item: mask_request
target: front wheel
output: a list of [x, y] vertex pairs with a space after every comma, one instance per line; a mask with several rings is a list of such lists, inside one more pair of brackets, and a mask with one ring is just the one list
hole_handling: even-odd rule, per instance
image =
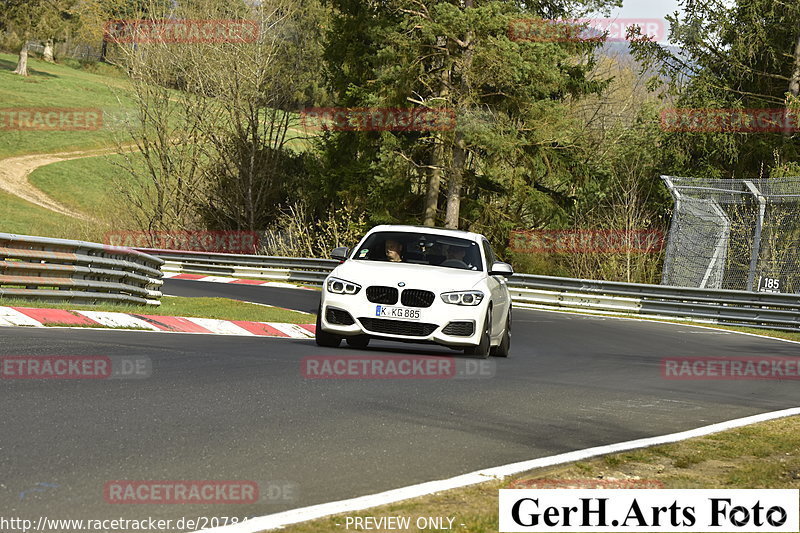
[[321, 317], [322, 310], [320, 305], [317, 314], [315, 333], [315, 341], [318, 346], [327, 347], [338, 347], [341, 341], [341, 337], [331, 333], [323, 331]]
[[483, 331], [479, 344], [475, 346], [470, 346], [464, 349], [464, 354], [485, 358], [489, 357], [491, 349], [491, 332], [492, 312], [490, 307], [485, 320]]
[[511, 314], [511, 310], [509, 310], [505, 331], [501, 340], [501, 342], [498, 346], [491, 349], [491, 355], [497, 357], [509, 357], [510, 346], [511, 328], [512, 321]]

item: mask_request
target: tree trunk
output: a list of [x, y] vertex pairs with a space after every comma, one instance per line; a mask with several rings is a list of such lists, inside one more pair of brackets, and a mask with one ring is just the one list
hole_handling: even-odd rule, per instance
[[[424, 206], [423, 225], [431, 227], [435, 226], [438, 212], [438, 202], [441, 184], [444, 149], [442, 144], [443, 140], [441, 135], [432, 134], [431, 139], [435, 142], [431, 149], [429, 164], [429, 172]], [[435, 102], [447, 101], [448, 93], [448, 69], [442, 67], [449, 58], [447, 51], [447, 38], [443, 36], [437, 36], [436, 46], [442, 55], [435, 55], [432, 68], [440, 70], [440, 85], [433, 93], [431, 100]]]
[[429, 173], [426, 191], [424, 212], [423, 225], [433, 227], [436, 223], [436, 218], [438, 211], [438, 199], [440, 190], [441, 176], [442, 172], [441, 165], [441, 155], [442, 149], [438, 142], [432, 148], [430, 158], [429, 167]]
[[[460, 204], [464, 173], [466, 164], [467, 148], [462, 132], [456, 129], [454, 136], [454, 141], [452, 149], [452, 169], [448, 182], [447, 203], [446, 208], [445, 227], [449, 228], [458, 229], [459, 225]], [[474, 34], [471, 30], [468, 30], [462, 45], [464, 59], [456, 98], [460, 105], [456, 106], [457, 113], [456, 120], [458, 119], [458, 110], [466, 109], [470, 95], [469, 74], [472, 64], [473, 51], [472, 50]], [[473, 8], [473, 0], [465, 0], [464, 5], [465, 10]]]
[[50, 63], [54, 63], [53, 48], [53, 39], [47, 39], [44, 46], [43, 56], [43, 60]]
[[[789, 87], [789, 91], [792, 96], [797, 97], [800, 93], [800, 37], [798, 37], [794, 52], [794, 67], [792, 75], [790, 79]], [[783, 132], [786, 137], [790, 136], [794, 133], [789, 125], [792, 121], [787, 118], [785, 121], [784, 131]]]
[[18, 63], [16, 68], [13, 72], [16, 74], [23, 76], [28, 76], [27, 66], [28, 52], [28, 44], [26, 39], [21, 50], [20, 50]]
[[799, 36], [795, 46], [794, 55], [794, 60], [795, 58], [793, 73], [790, 80], [789, 91], [794, 97], [800, 95], [800, 38]]
[[453, 162], [451, 174], [448, 183], [447, 199], [445, 223], [446, 228], [458, 229], [459, 223], [460, 204], [464, 170], [466, 159], [466, 145], [462, 133], [457, 131], [455, 137], [453, 148]]

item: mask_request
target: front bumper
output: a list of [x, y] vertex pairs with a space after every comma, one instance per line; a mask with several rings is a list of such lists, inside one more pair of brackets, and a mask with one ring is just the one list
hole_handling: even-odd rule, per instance
[[[358, 295], [340, 295], [325, 291], [322, 296], [321, 323], [323, 329], [328, 332], [344, 336], [368, 335], [374, 337], [410, 342], [433, 343], [449, 346], [473, 346], [479, 344], [489, 300], [485, 297], [479, 306], [461, 306], [444, 303], [437, 294], [431, 306], [426, 308], [412, 307], [406, 308], [420, 311], [420, 320], [406, 320], [382, 318], [377, 317], [377, 308], [380, 304], [369, 302], [363, 289]], [[462, 335], [469, 329], [462, 323], [459, 327], [447, 326], [455, 322], [472, 324], [471, 335]], [[347, 312], [354, 322], [350, 325], [341, 323], [345, 317], [341, 312]], [[406, 307], [398, 303], [397, 307]]]

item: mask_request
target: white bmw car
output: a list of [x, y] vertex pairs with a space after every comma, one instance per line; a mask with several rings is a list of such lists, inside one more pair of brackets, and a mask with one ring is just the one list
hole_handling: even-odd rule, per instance
[[511, 301], [505, 278], [513, 274], [510, 264], [497, 261], [488, 240], [480, 234], [461, 231], [417, 226], [383, 225], [371, 229], [354, 249], [337, 248], [330, 255], [341, 262], [325, 280], [316, 325], [316, 341], [319, 346], [337, 347], [344, 338], [351, 347], [365, 348], [372, 338], [410, 342], [434, 343], [465, 351], [469, 355], [507, 357], [510, 349]]

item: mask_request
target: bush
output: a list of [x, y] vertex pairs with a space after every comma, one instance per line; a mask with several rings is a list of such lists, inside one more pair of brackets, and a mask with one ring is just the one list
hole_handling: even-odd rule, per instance
[[286, 208], [279, 216], [277, 221], [266, 233], [260, 254], [293, 257], [311, 257], [328, 258], [331, 249], [342, 246], [353, 248], [368, 229], [364, 213], [354, 213], [353, 209], [345, 205], [328, 211], [327, 218], [314, 220], [309, 214], [305, 203], [301, 201]]

